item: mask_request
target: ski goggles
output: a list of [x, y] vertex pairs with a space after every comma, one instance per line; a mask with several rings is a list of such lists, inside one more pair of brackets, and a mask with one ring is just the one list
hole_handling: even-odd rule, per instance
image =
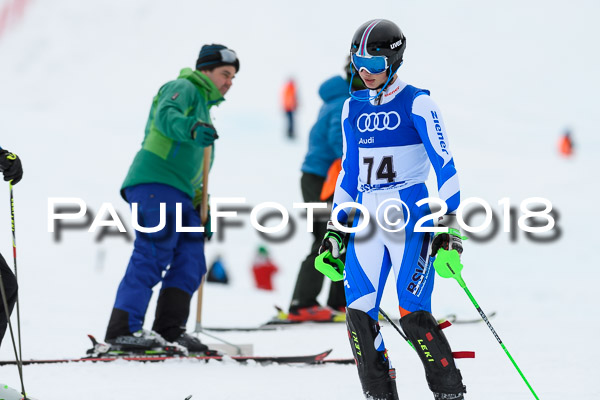
[[226, 49], [222, 49], [218, 52], [220, 52], [222, 62], [229, 63], [233, 63], [237, 60], [237, 56], [235, 52], [231, 49], [225, 48]]
[[382, 73], [386, 71], [388, 67], [387, 62], [387, 57], [383, 56], [360, 56], [353, 52], [352, 57], [352, 63], [356, 69], [359, 73], [364, 68], [369, 74], [378, 74]]

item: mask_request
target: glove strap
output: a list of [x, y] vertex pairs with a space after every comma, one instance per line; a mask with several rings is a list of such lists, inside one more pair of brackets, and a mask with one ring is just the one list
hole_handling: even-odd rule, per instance
[[[460, 238], [461, 240], [465, 240], [469, 239], [465, 236], [462, 236], [459, 225], [455, 214], [447, 214], [439, 218], [438, 222], [438, 226], [441, 226], [449, 228], [447, 234]], [[445, 232], [438, 232], [434, 235], [437, 236]]]
[[466, 240], [469, 238], [467, 237], [462, 235], [460, 230], [453, 228], [448, 228], [448, 234], [459, 238], [462, 240]]
[[325, 237], [326, 238], [333, 237], [339, 244], [341, 248], [342, 244], [346, 234], [336, 228], [332, 221], [328, 221], [327, 226], [327, 233]]
[[340, 234], [339, 232], [333, 231], [328, 231], [326, 235], [325, 236], [326, 240], [328, 238], [332, 238], [336, 240], [338, 243], [338, 245], [341, 249], [343, 245], [343, 238]]

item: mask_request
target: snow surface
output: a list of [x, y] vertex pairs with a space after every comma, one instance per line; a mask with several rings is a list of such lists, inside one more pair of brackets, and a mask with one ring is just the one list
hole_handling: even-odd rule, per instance
[[[292, 209], [292, 202], [301, 201], [299, 178], [308, 132], [321, 105], [316, 91], [323, 80], [341, 72], [352, 32], [367, 19], [384, 17], [399, 23], [409, 40], [400, 79], [430, 91], [444, 113], [464, 197], [483, 197], [499, 215], [498, 200], [508, 196], [515, 207], [526, 198], [540, 196], [551, 200], [559, 214], [560, 239], [545, 244], [533, 242], [518, 231], [515, 242], [500, 230], [490, 242], [466, 242], [464, 278], [484, 311], [498, 313], [491, 322], [542, 400], [599, 399], [600, 390], [593, 380], [598, 376], [598, 269], [592, 236], [598, 200], [598, 117], [596, 96], [600, 89], [597, 48], [599, 5], [596, 1], [459, 1], [298, 2], [240, 1], [208, 2], [141, 0], [117, 1], [39, 0], [28, 4], [24, 17], [0, 38], [0, 145], [18, 153], [24, 161], [25, 180], [14, 188], [24, 358], [80, 357], [88, 347], [87, 333], [103, 336], [118, 285], [133, 247], [121, 237], [110, 236], [97, 244], [95, 234], [80, 230], [64, 231], [59, 243], [47, 229], [48, 197], [81, 197], [95, 213], [105, 201], [114, 205], [129, 227], [129, 210], [117, 192], [141, 141], [151, 99], [161, 84], [176, 77], [181, 67], [192, 66], [202, 43], [223, 43], [238, 51], [242, 67], [225, 103], [213, 112], [220, 136], [210, 183], [212, 196], [245, 197], [250, 205], [273, 200], [287, 207], [299, 227], [290, 241], [267, 245], [280, 270], [273, 293], [254, 290], [249, 268], [258, 245], [264, 242], [250, 226], [247, 213], [238, 218], [244, 227], [227, 229], [224, 240], [207, 244], [208, 262], [221, 254], [233, 282], [228, 287], [205, 286], [203, 318], [204, 326], [256, 325], [272, 317], [274, 303], [287, 308], [299, 265], [311, 243], [299, 210]], [[171, 361], [160, 364], [38, 365], [24, 367], [27, 392], [40, 399], [183, 399], [192, 393], [194, 399], [362, 399], [355, 366], [288, 367]], [[455, 350], [475, 350], [476, 360], [458, 360], [471, 399], [526, 399], [533, 398], [485, 324], [455, 325], [446, 331]], [[253, 344], [256, 355], [285, 355], [312, 353], [333, 348], [333, 357], [351, 357], [344, 325], [287, 329], [256, 333], [222, 333], [217, 336], [234, 343]], [[389, 325], [382, 328], [397, 375], [402, 399], [431, 399], [418, 358]], [[438, 279], [434, 296], [434, 314], [477, 318], [477, 313], [457, 283]], [[284, 139], [284, 119], [279, 106], [279, 87], [292, 75], [300, 85], [299, 139], [293, 143]], [[5, 210], [0, 213], [0, 250], [11, 264], [10, 221], [7, 186]], [[555, 142], [566, 127], [573, 129], [577, 154], [572, 160], [559, 157]], [[16, 367], [0, 367], [0, 381], [19, 387]], [[383, 297], [382, 308], [398, 317], [392, 283]], [[0, 360], [14, 357], [8, 334], [0, 351]], [[188, 328], [194, 328], [194, 307]], [[149, 324], [155, 308], [150, 303]]]

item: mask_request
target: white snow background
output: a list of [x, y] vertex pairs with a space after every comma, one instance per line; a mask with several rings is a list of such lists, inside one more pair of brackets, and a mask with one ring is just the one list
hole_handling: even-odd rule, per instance
[[[213, 240], [205, 246], [208, 263], [221, 253], [232, 282], [227, 286], [206, 285], [204, 296], [204, 326], [256, 326], [274, 315], [274, 303], [287, 308], [299, 266], [312, 240], [299, 210], [292, 209], [292, 203], [301, 201], [299, 178], [309, 130], [321, 104], [316, 91], [324, 79], [341, 73], [354, 29], [372, 17], [394, 20], [408, 37], [404, 63], [398, 75], [406, 82], [429, 90], [444, 114], [464, 198], [479, 197], [489, 202], [502, 223], [499, 200], [507, 196], [515, 207], [528, 197], [547, 197], [559, 213], [560, 238], [548, 244], [533, 242], [519, 230], [514, 241], [500, 229], [489, 242], [466, 241], [463, 277], [485, 312], [498, 312], [491, 322], [542, 400], [598, 399], [598, 295], [599, 264], [595, 253], [598, 198], [598, 100], [600, 81], [597, 71], [600, 5], [595, 1], [393, 1], [211, 2], [140, 0], [116, 1], [37, 0], [29, 2], [24, 16], [0, 37], [0, 145], [19, 154], [25, 169], [24, 180], [14, 188], [23, 350], [23, 359], [80, 357], [89, 346], [87, 333], [103, 337], [117, 288], [133, 246], [115, 235], [95, 243], [96, 234], [81, 230], [65, 230], [59, 243], [47, 229], [48, 197], [80, 197], [95, 214], [105, 201], [113, 204], [130, 228], [128, 205], [119, 196], [120, 185], [141, 142], [151, 99], [162, 84], [177, 77], [180, 68], [193, 66], [202, 43], [223, 43], [237, 51], [242, 66], [226, 101], [212, 112], [220, 136], [210, 180], [211, 196], [246, 197], [249, 206], [272, 200], [287, 207], [298, 228], [292, 239], [280, 244], [265, 242], [250, 226], [248, 213], [237, 218], [244, 227], [227, 229], [224, 241]], [[132, 363], [35, 365], [23, 367], [28, 394], [43, 400], [98, 399], [206, 399], [362, 399], [356, 367], [335, 365], [299, 367], [180, 361], [153, 364]], [[475, 360], [458, 360], [471, 399], [529, 399], [533, 397], [486, 326], [482, 323], [454, 326], [446, 330], [454, 350], [475, 350]], [[333, 348], [332, 357], [351, 357], [344, 325], [281, 329], [275, 332], [218, 334], [229, 342], [253, 344], [256, 355], [307, 354]], [[388, 324], [381, 326], [396, 373], [401, 399], [431, 399], [419, 359]], [[477, 312], [455, 281], [437, 279], [433, 302], [434, 314], [478, 318]], [[299, 84], [298, 140], [291, 142], [284, 138], [284, 119], [279, 106], [279, 89], [290, 75]], [[260, 243], [266, 243], [279, 270], [273, 292], [255, 290], [250, 271], [253, 257]], [[8, 185], [1, 185], [0, 250], [12, 266]], [[566, 160], [557, 154], [557, 140], [567, 126], [573, 130], [577, 156]], [[391, 277], [381, 306], [397, 319], [399, 315]], [[0, 381], [19, 388], [16, 366], [0, 367]], [[14, 358], [8, 332], [0, 352], [0, 359]], [[148, 328], [154, 312], [155, 296], [148, 311]], [[193, 305], [188, 327], [193, 330], [195, 310]]]

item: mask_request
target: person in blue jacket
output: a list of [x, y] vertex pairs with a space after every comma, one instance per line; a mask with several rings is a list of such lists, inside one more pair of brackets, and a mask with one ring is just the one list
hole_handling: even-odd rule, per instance
[[[331, 202], [335, 180], [329, 193], [324, 185], [327, 180], [328, 172], [335, 169], [335, 164], [339, 164], [342, 154], [342, 141], [341, 118], [343, 104], [349, 96], [348, 89], [352, 77], [349, 67], [349, 59], [346, 69], [346, 77], [338, 76], [331, 77], [320, 85], [319, 94], [323, 102], [316, 121], [310, 131], [308, 150], [301, 168], [301, 190], [305, 202]], [[309, 253], [301, 264], [288, 313], [288, 320], [297, 321], [322, 321], [333, 320], [337, 317], [343, 321], [346, 303], [342, 282], [331, 282], [326, 308], [320, 305], [316, 298], [322, 290], [324, 276], [314, 269], [314, 263], [321, 241], [327, 230], [326, 226], [327, 218], [319, 218], [316, 211], [313, 221], [313, 242]], [[353, 90], [364, 89], [363, 84], [357, 76], [351, 83]]]

